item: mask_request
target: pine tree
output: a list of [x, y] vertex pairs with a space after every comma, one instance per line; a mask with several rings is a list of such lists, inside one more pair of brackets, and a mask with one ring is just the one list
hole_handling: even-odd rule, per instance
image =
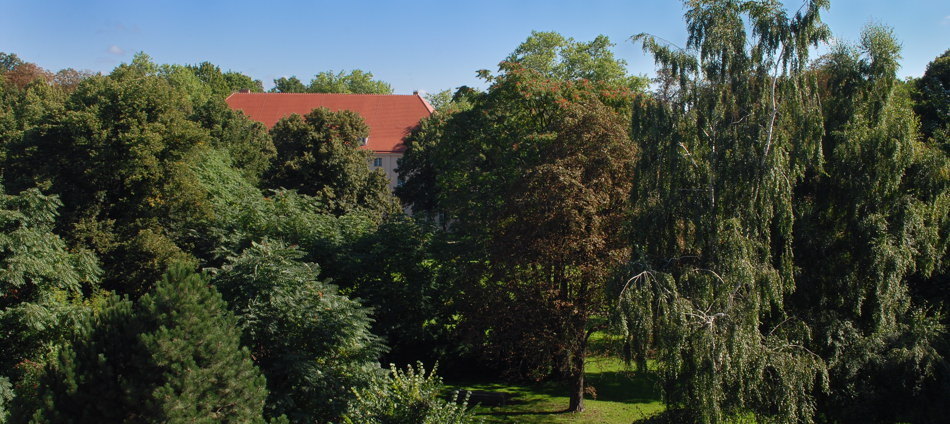
[[86, 336], [79, 338], [61, 352], [57, 361], [41, 379], [39, 403], [35, 412], [25, 411], [17, 418], [20, 422], [30, 418], [35, 422], [164, 422], [185, 423], [208, 422], [261, 422], [266, 391], [264, 378], [250, 360], [249, 353], [239, 345], [240, 333], [219, 294], [209, 286], [208, 278], [191, 272], [182, 266], [169, 271], [155, 289], [134, 305], [128, 300], [113, 298], [98, 319], [89, 323]]

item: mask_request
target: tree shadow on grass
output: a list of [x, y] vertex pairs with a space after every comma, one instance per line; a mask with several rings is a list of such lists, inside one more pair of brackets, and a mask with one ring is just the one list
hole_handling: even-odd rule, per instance
[[[567, 418], [571, 413], [567, 411], [568, 384], [558, 381], [554, 381], [531, 384], [510, 384], [493, 381], [458, 384], [468, 390], [505, 395], [505, 403], [496, 405], [483, 404], [477, 407], [477, 415], [484, 417], [490, 423], [514, 422], [527, 424], [540, 423], [561, 422], [562, 418], [554, 418], [560, 416]], [[587, 372], [586, 381], [596, 392], [596, 398], [589, 396], [585, 398], [605, 402], [616, 402], [630, 405], [656, 403], [661, 401], [661, 394], [656, 377], [651, 372], [637, 372], [622, 370], [613, 367], [607, 371], [599, 371], [603, 368], [595, 368], [596, 372]]]
[[494, 416], [499, 416], [497, 417], [506, 416], [535, 416], [556, 415], [569, 413], [567, 409], [563, 409], [556, 411], [488, 411], [477, 414], [477, 415]]
[[[662, 400], [657, 378], [652, 373], [625, 371], [606, 371], [586, 374], [585, 381], [586, 385], [593, 388], [596, 396], [588, 396], [585, 398], [603, 401], [629, 403], [643, 403], [658, 402]], [[549, 382], [528, 386], [532, 392], [553, 397], [568, 397], [568, 386], [560, 382]], [[517, 396], [512, 398], [517, 400]]]
[[650, 373], [619, 371], [608, 371], [610, 372], [591, 373], [586, 376], [586, 383], [596, 391], [596, 400], [626, 403], [648, 403], [661, 401], [661, 394], [657, 378]]

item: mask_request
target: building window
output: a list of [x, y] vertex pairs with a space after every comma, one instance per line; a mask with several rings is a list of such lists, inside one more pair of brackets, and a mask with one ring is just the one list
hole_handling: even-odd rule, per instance
[[376, 167], [381, 167], [382, 165], [382, 158], [374, 158], [373, 161], [373, 166]]

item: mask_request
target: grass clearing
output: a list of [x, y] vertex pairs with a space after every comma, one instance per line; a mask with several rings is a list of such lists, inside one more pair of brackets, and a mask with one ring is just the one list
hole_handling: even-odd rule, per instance
[[596, 400], [590, 396], [585, 398], [585, 412], [577, 414], [564, 412], [568, 405], [567, 386], [562, 382], [549, 382], [525, 385], [480, 381], [450, 381], [449, 387], [454, 390], [466, 390], [509, 394], [509, 400], [502, 406], [475, 406], [476, 413], [488, 423], [568, 423], [629, 424], [635, 420], [660, 412], [664, 409], [654, 378], [648, 374], [628, 370], [619, 359], [612, 357], [591, 357], [586, 364], [586, 382], [596, 393]]

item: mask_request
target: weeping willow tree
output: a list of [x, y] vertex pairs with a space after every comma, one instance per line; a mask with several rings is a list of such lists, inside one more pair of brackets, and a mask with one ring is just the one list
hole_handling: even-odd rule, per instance
[[823, 123], [814, 75], [807, 72], [808, 50], [830, 35], [819, 14], [828, 4], [827, 0], [810, 0], [791, 16], [778, 1], [695, 0], [687, 2], [688, 41], [684, 49], [664, 44], [645, 33], [634, 37], [653, 55], [663, 79], [658, 91], [664, 95], [644, 99], [633, 107], [632, 137], [640, 146], [641, 155], [632, 196], [634, 259], [631, 264], [631, 278], [619, 289], [619, 318], [629, 343], [631, 358], [644, 369], [648, 351], [657, 360], [666, 402], [680, 420], [713, 423], [752, 413], [759, 422], [810, 422], [815, 413], [814, 387], [825, 383], [825, 363], [807, 348], [809, 326], [784, 308], [786, 297], [796, 288], [792, 255], [793, 189], [809, 169], [819, 164]]

